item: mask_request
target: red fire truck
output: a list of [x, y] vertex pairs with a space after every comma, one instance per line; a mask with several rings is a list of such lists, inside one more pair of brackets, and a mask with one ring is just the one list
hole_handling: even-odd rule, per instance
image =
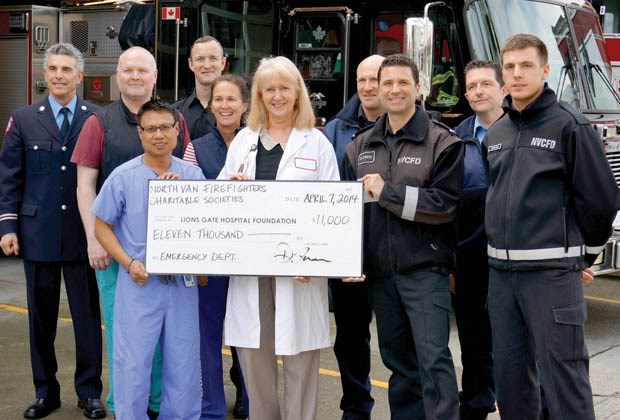
[[[186, 0], [182, 3], [163, 0], [162, 6], [179, 8], [183, 27], [181, 47], [174, 49], [175, 29], [171, 23], [162, 20], [158, 35], [158, 58], [160, 63], [173, 63], [175, 54], [179, 54], [181, 64], [186, 62], [189, 43], [198, 36], [208, 34], [216, 37], [223, 44], [231, 71], [251, 72], [260, 57], [270, 54], [287, 56], [297, 64], [308, 86], [318, 120], [322, 123], [332, 117], [355, 91], [355, 69], [362, 58], [375, 53], [387, 55], [397, 52], [412, 54], [421, 68], [422, 101], [427, 111], [451, 124], [471, 112], [463, 95], [463, 67], [471, 59], [499, 60], [500, 47], [509, 36], [518, 33], [533, 33], [548, 45], [551, 70], [548, 81], [560, 99], [573, 105], [590, 118], [601, 135], [607, 157], [616, 177], [620, 182], [620, 137], [618, 131], [620, 112], [620, 97], [610, 82], [611, 70], [597, 13], [586, 0], [450, 0], [434, 2], [420, 1], [320, 1], [291, 0], [223, 1]], [[191, 90], [191, 80], [185, 66], [177, 71], [185, 74], [175, 79], [172, 67], [160, 67], [159, 94], [170, 97], [174, 90], [171, 81], [177, 80], [183, 95]], [[597, 262], [596, 271], [603, 273], [620, 269], [620, 244], [617, 251], [617, 237], [613, 237]]]
[[617, 92], [620, 92], [620, 34], [615, 33], [613, 34], [605, 34], [605, 49], [609, 60], [611, 65], [612, 71], [611, 82]]

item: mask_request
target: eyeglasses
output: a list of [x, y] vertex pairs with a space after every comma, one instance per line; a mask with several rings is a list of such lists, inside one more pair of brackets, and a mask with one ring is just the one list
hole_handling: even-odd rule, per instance
[[152, 135], [156, 133], [159, 129], [162, 133], [168, 133], [172, 131], [175, 127], [176, 123], [172, 123], [174, 124], [164, 124], [157, 126], [148, 126], [146, 127], [138, 126], [142, 131], [148, 133], [146, 134]]

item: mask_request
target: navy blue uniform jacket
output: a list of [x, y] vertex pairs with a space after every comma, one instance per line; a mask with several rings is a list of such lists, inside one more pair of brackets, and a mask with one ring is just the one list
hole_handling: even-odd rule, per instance
[[18, 109], [12, 115], [3, 146], [0, 152], [0, 235], [8, 233], [18, 233], [20, 253], [27, 260], [42, 262], [87, 260], [87, 250], [85, 234], [78, 210], [76, 194], [77, 182], [77, 168], [70, 160], [78, 135], [85, 120], [97, 107], [78, 98], [68, 138], [63, 140], [51, 110], [47, 97], [39, 103]]

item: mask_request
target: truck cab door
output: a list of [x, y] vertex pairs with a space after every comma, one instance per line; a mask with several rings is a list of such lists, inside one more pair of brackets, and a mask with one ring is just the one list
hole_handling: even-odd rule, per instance
[[324, 8], [312, 7], [293, 9], [288, 15], [292, 17], [291, 24], [293, 38], [291, 55], [287, 54], [298, 67], [309, 90], [311, 102], [317, 119], [317, 126], [322, 126], [341, 109], [349, 98], [348, 86], [349, 82], [349, 71], [348, 67], [350, 25], [353, 18], [351, 10], [347, 8], [328, 7]]

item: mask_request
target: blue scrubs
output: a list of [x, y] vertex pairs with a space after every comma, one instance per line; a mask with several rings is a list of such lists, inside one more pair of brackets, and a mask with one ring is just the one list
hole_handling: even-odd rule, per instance
[[[115, 415], [114, 394], [113, 365], [113, 333], [114, 303], [117, 279], [119, 270], [119, 266], [116, 261], [112, 261], [111, 265], [104, 270], [95, 270], [105, 331], [106, 348], [108, 367], [108, 377], [109, 391], [106, 399], [106, 403], [111, 413]], [[157, 344], [152, 366], [148, 408], [154, 412], [160, 412], [161, 394], [162, 368], [162, 354], [160, 345]]]
[[[199, 355], [194, 350], [199, 346], [198, 313], [198, 293], [196, 287], [186, 287], [182, 276], [151, 276], [143, 286], [138, 286], [122, 268], [118, 275], [115, 298], [113, 359], [115, 383], [114, 396], [116, 417], [123, 419], [146, 419], [151, 377], [151, 369], [156, 343], [161, 342], [163, 354], [163, 376], [160, 419], [180, 419], [194, 420], [200, 417], [200, 394]], [[117, 239], [127, 254], [139, 261], [145, 260], [147, 192], [149, 179], [157, 179], [157, 174], [142, 163], [142, 156], [138, 156], [115, 169], [103, 186], [91, 209], [95, 215], [112, 226]], [[168, 171], [178, 173], [182, 179], [203, 179], [202, 172], [193, 166], [174, 157]]]

